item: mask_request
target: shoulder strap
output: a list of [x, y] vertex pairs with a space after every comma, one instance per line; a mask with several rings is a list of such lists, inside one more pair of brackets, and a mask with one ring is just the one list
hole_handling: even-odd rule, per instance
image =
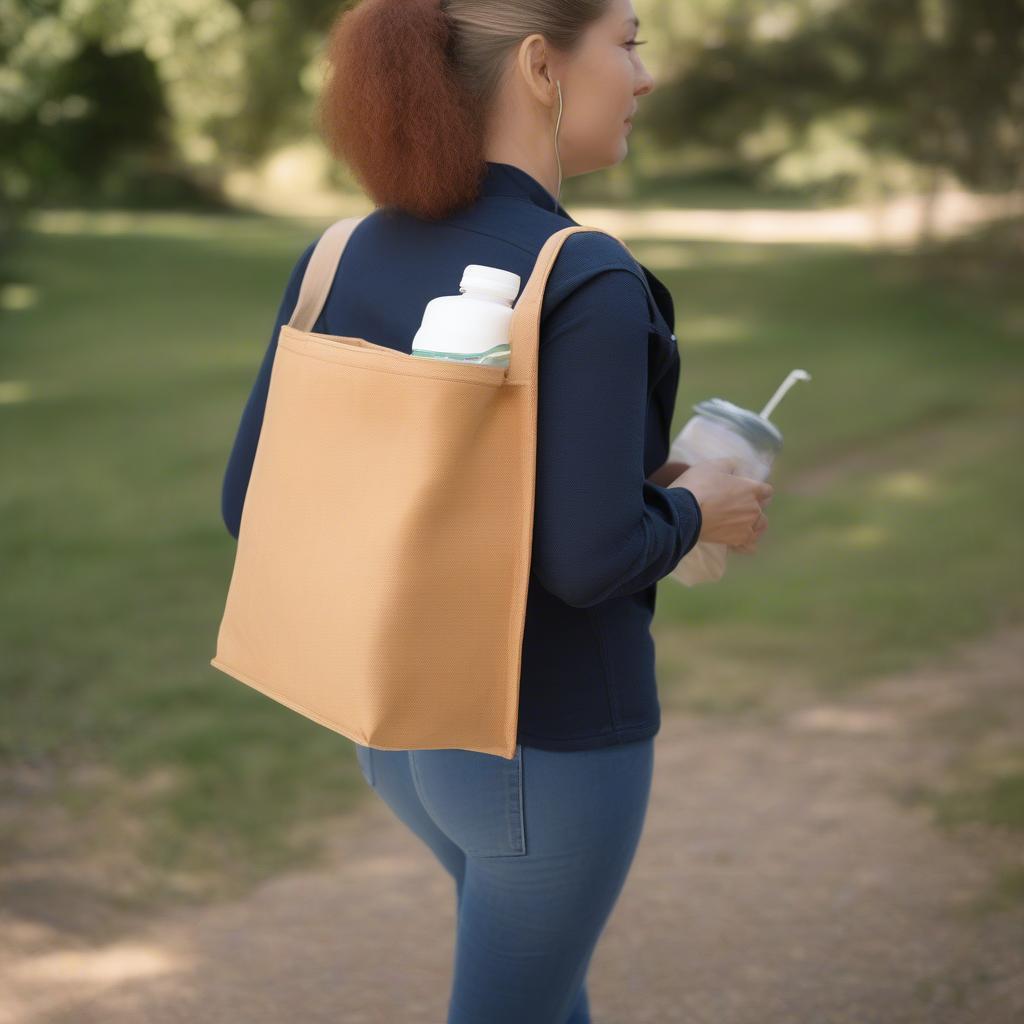
[[557, 256], [565, 240], [572, 234], [579, 232], [600, 232], [622, 241], [605, 229], [576, 224], [558, 230], [548, 237], [538, 254], [534, 267], [514, 306], [510, 344], [511, 349], [510, 364], [507, 381], [513, 384], [524, 384], [536, 379], [539, 344], [540, 320], [547, 279]]
[[330, 225], [318, 239], [304, 273], [296, 305], [288, 324], [298, 330], [310, 331], [319, 316], [331, 287], [344, 249], [353, 231], [365, 215], [340, 219]]
[[[623, 241], [604, 229], [575, 224], [555, 232], [546, 240], [539, 253], [532, 271], [515, 304], [511, 330], [511, 354], [508, 383], [523, 384], [536, 379], [539, 341], [540, 318], [546, 282], [555, 259], [568, 235], [583, 231], [597, 231]], [[288, 325], [302, 331], [310, 331], [318, 318], [331, 288], [344, 248], [363, 215], [339, 220], [330, 225], [317, 241], [302, 279], [299, 296]], [[641, 274], [646, 286], [646, 276]]]

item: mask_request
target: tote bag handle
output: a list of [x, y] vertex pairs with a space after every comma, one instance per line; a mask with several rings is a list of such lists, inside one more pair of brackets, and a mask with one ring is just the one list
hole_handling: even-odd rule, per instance
[[[534, 267], [513, 308], [514, 312], [510, 332], [511, 355], [506, 384], [521, 385], [536, 379], [538, 354], [539, 325], [547, 278], [564, 240], [568, 235], [581, 231], [600, 232], [622, 241], [603, 229], [582, 225], [572, 225], [553, 233], [540, 249]], [[309, 332], [319, 316], [332, 286], [342, 253], [351, 235], [365, 215], [341, 219], [331, 224], [317, 241], [303, 277], [296, 305], [288, 324], [297, 330]]]
[[310, 332], [318, 318], [330, 291], [342, 252], [356, 226], [363, 220], [365, 216], [356, 216], [333, 222], [322, 234], [316, 244], [302, 279], [298, 300], [288, 325], [298, 330]]

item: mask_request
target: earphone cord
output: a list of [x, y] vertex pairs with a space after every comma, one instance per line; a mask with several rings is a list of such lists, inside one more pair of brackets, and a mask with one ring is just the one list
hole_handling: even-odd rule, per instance
[[556, 159], [558, 170], [558, 184], [555, 199], [555, 210], [558, 210], [560, 191], [562, 176], [562, 171], [558, 146], [558, 132], [562, 116], [562, 94], [559, 80], [556, 84], [558, 93], [559, 103], [558, 115], [556, 121], [554, 138]]

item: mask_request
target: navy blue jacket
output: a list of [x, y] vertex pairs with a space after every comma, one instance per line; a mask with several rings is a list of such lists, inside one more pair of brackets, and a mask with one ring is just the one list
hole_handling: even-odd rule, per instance
[[[680, 367], [669, 291], [613, 237], [582, 231], [567, 238], [550, 271], [541, 312], [535, 510], [532, 555], [523, 646], [518, 740], [525, 745], [554, 750], [589, 749], [648, 738], [661, 728], [651, 624], [658, 580], [668, 575], [699, 538], [701, 509], [690, 489], [659, 487], [646, 479], [666, 462]], [[392, 208], [377, 208], [356, 226], [314, 331], [363, 338], [408, 353], [428, 300], [457, 293], [464, 267], [473, 262], [517, 272], [524, 287], [543, 243], [556, 230], [577, 223], [537, 180], [515, 165], [491, 162], [478, 200], [442, 221], [426, 221]], [[222, 513], [229, 532], [236, 537], [261, 426], [279, 329], [292, 314], [315, 238], [297, 261], [282, 300], [267, 349], [244, 411], [223, 482]]]

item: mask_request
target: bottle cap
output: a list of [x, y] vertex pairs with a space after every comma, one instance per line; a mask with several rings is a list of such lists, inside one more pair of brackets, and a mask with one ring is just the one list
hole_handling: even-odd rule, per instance
[[488, 266], [471, 264], [466, 266], [460, 284], [460, 292], [472, 291], [511, 305], [518, 295], [521, 279], [518, 274]]

